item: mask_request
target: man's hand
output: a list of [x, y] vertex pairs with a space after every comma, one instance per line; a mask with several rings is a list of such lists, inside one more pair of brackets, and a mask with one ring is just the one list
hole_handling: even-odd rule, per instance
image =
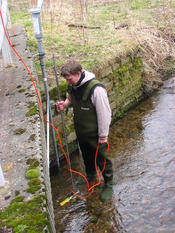
[[108, 141], [108, 137], [99, 137], [98, 142], [100, 144], [106, 144]]
[[57, 111], [63, 111], [65, 106], [64, 105], [64, 101], [58, 101], [56, 104]]

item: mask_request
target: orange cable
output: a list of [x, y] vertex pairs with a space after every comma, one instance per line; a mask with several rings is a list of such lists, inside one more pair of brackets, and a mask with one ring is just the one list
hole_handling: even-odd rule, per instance
[[[61, 150], [67, 162], [67, 167], [68, 171], [75, 173], [83, 177], [87, 184], [88, 188], [88, 195], [79, 195], [73, 190], [72, 189], [72, 193], [76, 196], [80, 198], [87, 198], [94, 192], [94, 188], [99, 185], [100, 185], [100, 175], [98, 171], [97, 162], [97, 157], [99, 148], [99, 144], [98, 144], [95, 155], [95, 168], [97, 173], [98, 179], [98, 183], [94, 184], [90, 187], [89, 188], [89, 183], [85, 175], [82, 174], [82, 173], [72, 169], [70, 169], [69, 160], [67, 155], [65, 151], [64, 150], [59, 133], [57, 128], [49, 121], [47, 121], [47, 119], [45, 115], [44, 114], [42, 103], [41, 99], [37, 90], [37, 88], [33, 77], [28, 67], [25, 63], [22, 58], [19, 54], [18, 52], [13, 46], [7, 34], [7, 31], [6, 31], [3, 19], [1, 9], [0, 10], [0, 14], [1, 20], [3, 27], [4, 32], [7, 40], [14, 53], [15, 53], [24, 66], [28, 73], [34, 86], [37, 96], [39, 103], [40, 108], [43, 116], [44, 121], [50, 125], [55, 131], [57, 135], [59, 142]], [[106, 163], [106, 156], [109, 150], [109, 144], [107, 143], [108, 146], [107, 151], [105, 155], [104, 166], [101, 172], [101, 174], [104, 172]]]

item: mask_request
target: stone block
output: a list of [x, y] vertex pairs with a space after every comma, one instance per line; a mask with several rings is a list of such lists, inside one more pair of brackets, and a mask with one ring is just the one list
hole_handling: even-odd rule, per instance
[[112, 74], [112, 69], [109, 65], [108, 67], [106, 67], [102, 69], [101, 70], [101, 78], [103, 78], [111, 74]]
[[113, 81], [108, 82], [104, 83], [104, 85], [106, 88], [107, 92], [111, 91], [113, 88]]
[[113, 103], [110, 103], [111, 110], [112, 110], [116, 108], [116, 102], [111, 102]]

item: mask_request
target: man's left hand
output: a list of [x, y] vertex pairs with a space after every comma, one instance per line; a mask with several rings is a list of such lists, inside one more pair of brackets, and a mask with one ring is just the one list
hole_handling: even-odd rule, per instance
[[99, 136], [98, 143], [101, 144], [106, 144], [108, 140], [108, 137], [106, 137], [100, 138]]

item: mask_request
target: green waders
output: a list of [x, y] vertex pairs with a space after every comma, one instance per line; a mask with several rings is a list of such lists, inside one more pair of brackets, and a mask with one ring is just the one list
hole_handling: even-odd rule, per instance
[[[82, 137], [79, 140], [79, 142], [83, 157], [88, 181], [89, 181], [90, 185], [92, 185], [94, 181], [97, 176], [95, 168], [95, 155], [98, 143], [98, 138], [96, 138], [92, 137], [85, 140], [84, 141]], [[103, 190], [101, 194], [101, 200], [105, 202], [106, 201], [110, 200], [112, 196], [112, 192], [113, 174], [112, 163], [108, 158], [108, 154], [106, 157], [106, 164], [104, 172], [103, 171], [104, 185]], [[102, 143], [99, 147], [99, 149], [97, 157], [97, 165], [99, 168], [101, 172], [104, 166], [105, 156], [107, 149], [107, 145]]]
[[[94, 180], [96, 176], [95, 163], [95, 155], [98, 143], [98, 124], [97, 119], [96, 110], [91, 101], [91, 96], [92, 92], [96, 86], [103, 86], [97, 79], [93, 79], [79, 87], [75, 89], [72, 87], [69, 88], [69, 94], [71, 95], [71, 99], [73, 107], [74, 115], [74, 125], [76, 133], [82, 153], [83, 157], [88, 181], [92, 185]], [[112, 185], [113, 175], [112, 164], [107, 155], [106, 160], [106, 165], [105, 169], [103, 173], [104, 183], [104, 188], [102, 192], [101, 197], [102, 201], [106, 201], [112, 198]], [[97, 159], [97, 164], [101, 172], [104, 166], [105, 156], [107, 148], [107, 144], [101, 144], [99, 148]]]

